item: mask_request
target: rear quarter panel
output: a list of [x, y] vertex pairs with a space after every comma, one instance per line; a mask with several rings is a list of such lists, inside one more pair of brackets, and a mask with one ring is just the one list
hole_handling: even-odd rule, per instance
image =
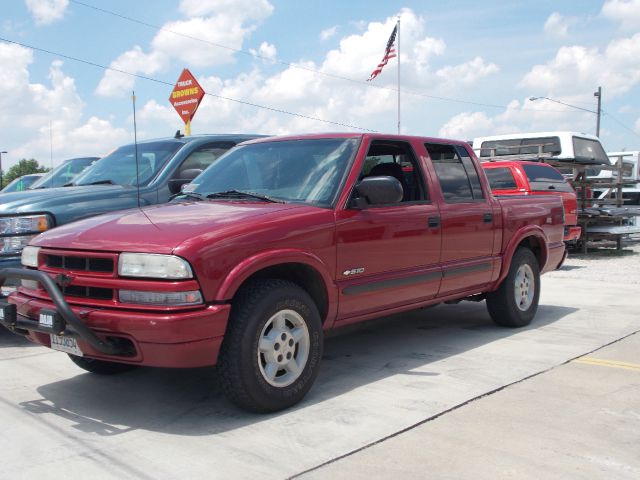
[[499, 203], [502, 210], [503, 224], [502, 252], [504, 264], [501, 279], [506, 275], [504, 271], [510, 264], [511, 257], [520, 243], [528, 237], [532, 237], [540, 244], [540, 271], [544, 272], [555, 268], [564, 254], [564, 245], [563, 241], [564, 229], [564, 211], [561, 197], [554, 195], [537, 196], [534, 200], [531, 196], [513, 196], [497, 197]]

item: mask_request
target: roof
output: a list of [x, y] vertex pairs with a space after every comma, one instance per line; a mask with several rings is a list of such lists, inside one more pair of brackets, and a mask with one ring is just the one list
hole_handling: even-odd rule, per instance
[[600, 140], [597, 136], [580, 132], [564, 131], [548, 131], [546, 132], [524, 132], [489, 136], [477, 137], [473, 140], [475, 146], [478, 141], [504, 140], [533, 138], [544, 137], [553, 137], [568, 138], [577, 136], [578, 137]]

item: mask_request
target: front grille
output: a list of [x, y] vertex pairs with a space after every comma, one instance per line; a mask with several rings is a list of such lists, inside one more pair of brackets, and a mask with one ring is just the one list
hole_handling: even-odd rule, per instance
[[113, 272], [114, 268], [114, 262], [112, 258], [89, 257], [71, 256], [47, 254], [45, 258], [45, 265], [48, 267], [69, 270], [94, 272], [107, 273]]
[[96, 287], [90, 287], [73, 285], [69, 285], [61, 288], [62, 294], [65, 296], [71, 296], [76, 297], [96, 299], [109, 300], [113, 299], [113, 289]]

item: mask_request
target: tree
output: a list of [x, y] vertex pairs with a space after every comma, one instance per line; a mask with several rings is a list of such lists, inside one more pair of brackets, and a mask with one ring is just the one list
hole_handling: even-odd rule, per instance
[[33, 159], [22, 159], [16, 164], [9, 168], [9, 169], [2, 177], [2, 188], [16, 178], [27, 174], [38, 173], [45, 173], [50, 169], [40, 165], [37, 160]]

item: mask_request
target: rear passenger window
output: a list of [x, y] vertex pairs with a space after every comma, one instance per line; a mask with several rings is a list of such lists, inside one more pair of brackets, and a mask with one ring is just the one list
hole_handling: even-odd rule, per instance
[[530, 185], [532, 191], [543, 191], [552, 190], [566, 192], [573, 192], [572, 188], [565, 179], [562, 174], [552, 167], [544, 164], [536, 165], [524, 164], [523, 167], [529, 181]]
[[468, 153], [464, 148], [459, 149], [452, 145], [434, 144], [425, 144], [438, 178], [443, 194], [445, 202], [450, 203], [459, 203], [476, 201], [484, 199], [478, 174]]
[[516, 182], [510, 168], [501, 167], [499, 168], [486, 168], [485, 172], [488, 178], [491, 188], [495, 190], [500, 190], [513, 189], [517, 188]]

